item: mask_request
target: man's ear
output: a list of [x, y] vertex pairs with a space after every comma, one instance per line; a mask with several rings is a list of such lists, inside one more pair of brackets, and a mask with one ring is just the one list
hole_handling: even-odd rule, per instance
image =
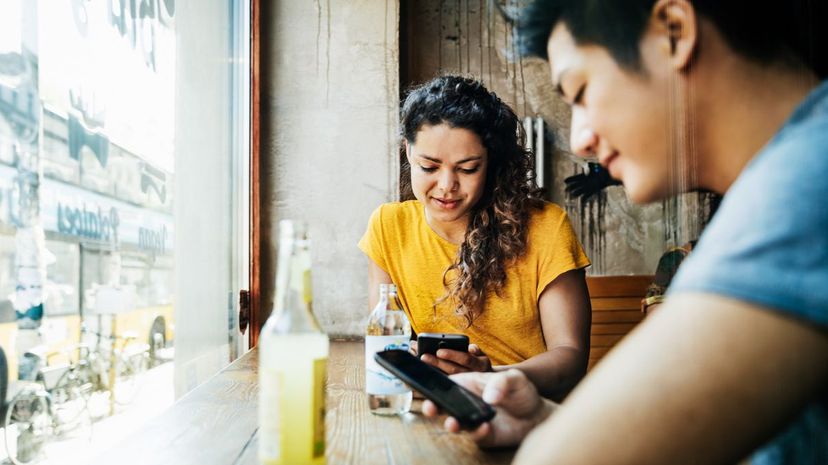
[[698, 41], [698, 27], [696, 10], [688, 0], [658, 0], [653, 8], [652, 20], [656, 30], [663, 39], [664, 51], [669, 54], [671, 62], [676, 69], [681, 70], [686, 69], [691, 63]]

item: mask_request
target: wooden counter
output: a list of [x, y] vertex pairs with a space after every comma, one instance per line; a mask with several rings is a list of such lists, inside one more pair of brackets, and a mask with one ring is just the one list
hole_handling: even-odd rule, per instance
[[[177, 401], [171, 408], [130, 437], [102, 453], [94, 463], [101, 465], [142, 464], [257, 465], [258, 351], [253, 349], [212, 378]], [[482, 451], [465, 436], [446, 433], [442, 428], [442, 420], [428, 420], [418, 413], [411, 413], [401, 417], [382, 417], [369, 414], [364, 391], [364, 351], [362, 342], [332, 341], [328, 369], [326, 427], [327, 441], [327, 461], [328, 465], [351, 464], [355, 465], [392, 464], [402, 465], [479, 464], [509, 464], [514, 454], [514, 450]]]

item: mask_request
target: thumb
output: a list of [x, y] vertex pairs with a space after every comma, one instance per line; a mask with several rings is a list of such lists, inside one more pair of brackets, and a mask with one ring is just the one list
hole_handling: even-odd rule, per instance
[[518, 369], [510, 369], [491, 376], [489, 381], [484, 387], [482, 395], [483, 400], [492, 405], [498, 405], [504, 400], [509, 392], [515, 389], [518, 384], [525, 376]]

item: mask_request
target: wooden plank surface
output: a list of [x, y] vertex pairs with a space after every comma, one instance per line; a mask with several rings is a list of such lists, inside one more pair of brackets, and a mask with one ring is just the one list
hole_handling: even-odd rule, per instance
[[591, 298], [602, 297], [620, 297], [639, 296], [643, 297], [649, 284], [653, 281], [653, 275], [631, 275], [627, 276], [607, 276], [587, 277], [587, 284]]
[[644, 319], [645, 314], [638, 310], [623, 310], [621, 311], [597, 311], [592, 313], [592, 320], [593, 324], [637, 323]]
[[635, 323], [594, 323], [591, 328], [591, 336], [600, 335], [624, 335], [630, 332], [636, 325]]
[[639, 295], [641, 296], [631, 297], [617, 297], [595, 298], [591, 299], [592, 308], [593, 312], [604, 311], [631, 310], [640, 311], [641, 304], [641, 300], [644, 294]]
[[[99, 465], [124, 464], [196, 464], [203, 465], [217, 464], [257, 465], [258, 353], [254, 349], [178, 401], [167, 411], [131, 437], [103, 453], [94, 463]], [[364, 390], [364, 347], [362, 342], [332, 341], [328, 369], [326, 426], [328, 464], [378, 465], [385, 464], [439, 465], [444, 464], [506, 464], [511, 462], [514, 450], [482, 451], [465, 436], [446, 433], [442, 428], [442, 419], [434, 420], [425, 419], [419, 412], [419, 403], [415, 403], [416, 412], [400, 417], [381, 417], [369, 414]]]

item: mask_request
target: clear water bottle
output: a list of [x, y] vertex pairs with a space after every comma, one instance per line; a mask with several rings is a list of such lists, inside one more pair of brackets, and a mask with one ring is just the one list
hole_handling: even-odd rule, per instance
[[320, 465], [325, 463], [325, 381], [329, 344], [327, 336], [321, 329], [312, 311], [312, 302], [309, 243], [305, 223], [283, 220], [280, 224], [279, 253], [274, 308], [261, 331], [259, 345], [259, 463], [266, 465]]
[[408, 350], [411, 333], [411, 326], [397, 295], [396, 286], [392, 284], [380, 284], [380, 299], [370, 316], [365, 337], [365, 348], [366, 390], [369, 409], [372, 413], [380, 415], [399, 415], [409, 412], [412, 401], [412, 390], [396, 377], [377, 364], [373, 357], [376, 352], [391, 349]]

